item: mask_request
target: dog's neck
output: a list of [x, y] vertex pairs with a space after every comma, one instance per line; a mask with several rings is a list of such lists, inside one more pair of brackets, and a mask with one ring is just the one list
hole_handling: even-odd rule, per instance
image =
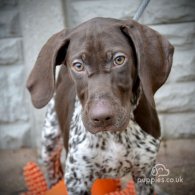
[[[129, 123], [126, 129], [122, 131], [113, 132], [109, 131], [101, 131], [95, 134], [93, 134], [86, 130], [83, 123], [82, 118], [82, 106], [78, 98], [76, 98], [75, 105], [75, 107], [70, 127], [69, 144], [69, 148], [70, 152], [76, 151], [77, 149], [79, 150], [83, 150], [82, 142], [83, 143], [87, 143], [87, 145], [94, 145], [94, 143], [98, 143], [103, 141], [101, 140], [107, 140], [108, 143], [110, 139], [114, 143], [119, 143], [123, 145], [127, 145], [129, 143], [132, 143], [132, 148], [137, 149], [135, 148], [140, 149], [137, 145], [145, 143], [144, 145], [149, 146], [151, 146], [153, 152], [150, 155], [155, 156], [158, 150], [160, 142], [160, 139], [156, 139], [152, 136], [146, 133], [136, 122], [133, 118], [133, 110], [130, 118]], [[128, 143], [126, 143], [127, 140]]]

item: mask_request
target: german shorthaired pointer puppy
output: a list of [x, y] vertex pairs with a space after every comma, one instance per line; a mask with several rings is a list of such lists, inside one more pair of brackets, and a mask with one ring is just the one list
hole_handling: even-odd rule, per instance
[[[28, 79], [27, 86], [30, 92], [34, 106], [40, 109], [48, 103], [48, 109], [42, 134], [43, 142], [43, 157], [48, 169], [48, 176], [52, 185], [63, 177], [61, 169], [56, 169], [56, 162], [58, 166], [62, 142], [66, 151], [66, 158], [64, 176], [69, 195], [79, 195], [90, 194], [90, 188], [96, 178], [124, 178], [132, 176], [136, 184], [137, 194], [141, 195], [154, 194], [152, 182], [139, 182], [139, 178], [152, 178], [151, 170], [154, 165], [160, 142], [160, 128], [153, 95], [166, 81], [172, 65], [173, 47], [164, 36], [153, 30], [132, 20], [119, 20], [108, 18], [94, 18], [70, 30], [64, 30], [52, 36], [46, 43], [41, 50], [35, 65]], [[55, 83], [55, 69], [56, 65], [61, 65], [57, 81]]]

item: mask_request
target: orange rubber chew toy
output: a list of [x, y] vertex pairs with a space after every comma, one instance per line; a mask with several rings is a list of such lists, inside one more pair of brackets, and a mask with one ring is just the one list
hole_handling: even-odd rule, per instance
[[[42, 172], [36, 164], [32, 162], [29, 162], [24, 168], [24, 177], [28, 190], [27, 192], [20, 194], [23, 195], [68, 195], [66, 187], [64, 183], [64, 180], [62, 180], [55, 185], [50, 189], [48, 189], [47, 184]], [[125, 189], [121, 190], [120, 185], [120, 180], [114, 179], [98, 179], [93, 183], [92, 187], [91, 192], [92, 195], [136, 195], [135, 188], [133, 181], [130, 181]]]
[[24, 179], [27, 187], [28, 188], [28, 192], [21, 194], [24, 195], [29, 195], [33, 194], [40, 195], [45, 193], [48, 189], [46, 181], [43, 174], [39, 168], [35, 163], [31, 162], [30, 162], [28, 163], [27, 163], [23, 170]]

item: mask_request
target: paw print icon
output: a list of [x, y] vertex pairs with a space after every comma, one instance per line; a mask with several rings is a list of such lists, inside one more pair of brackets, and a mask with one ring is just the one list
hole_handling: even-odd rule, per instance
[[170, 172], [169, 173], [169, 169], [166, 168], [165, 165], [161, 164], [157, 164], [152, 168], [151, 173], [151, 175], [160, 177], [164, 176], [168, 176]]

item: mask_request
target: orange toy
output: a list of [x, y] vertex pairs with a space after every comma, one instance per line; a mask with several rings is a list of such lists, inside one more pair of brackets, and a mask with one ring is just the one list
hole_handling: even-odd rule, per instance
[[[68, 195], [66, 187], [64, 183], [64, 180], [62, 180], [55, 185], [50, 189], [47, 188], [46, 180], [45, 179], [42, 172], [36, 164], [32, 162], [29, 162], [24, 168], [24, 176], [26, 184], [28, 188], [27, 192], [20, 194], [23, 195]], [[98, 179], [93, 183], [92, 187], [91, 192], [92, 195], [136, 195], [135, 188], [134, 184], [132, 180], [128, 183], [127, 187], [123, 190], [121, 190], [120, 184], [120, 180], [114, 179]]]
[[112, 192], [116, 191], [119, 191], [120, 189], [120, 180], [114, 179], [98, 179], [93, 183], [92, 187], [91, 192], [92, 195], [106, 195], [104, 194]]
[[97, 179], [94, 183], [91, 190], [92, 194], [93, 195], [136, 195], [136, 193], [134, 183], [132, 180], [128, 183], [127, 187], [123, 190], [121, 190], [120, 184], [120, 180], [114, 179]]
[[29, 195], [33, 194], [40, 195], [44, 194], [48, 189], [46, 181], [43, 175], [43, 174], [39, 168], [35, 163], [31, 162], [28, 162], [24, 168], [23, 172], [25, 181], [29, 191], [25, 193], [21, 194], [24, 195]]

